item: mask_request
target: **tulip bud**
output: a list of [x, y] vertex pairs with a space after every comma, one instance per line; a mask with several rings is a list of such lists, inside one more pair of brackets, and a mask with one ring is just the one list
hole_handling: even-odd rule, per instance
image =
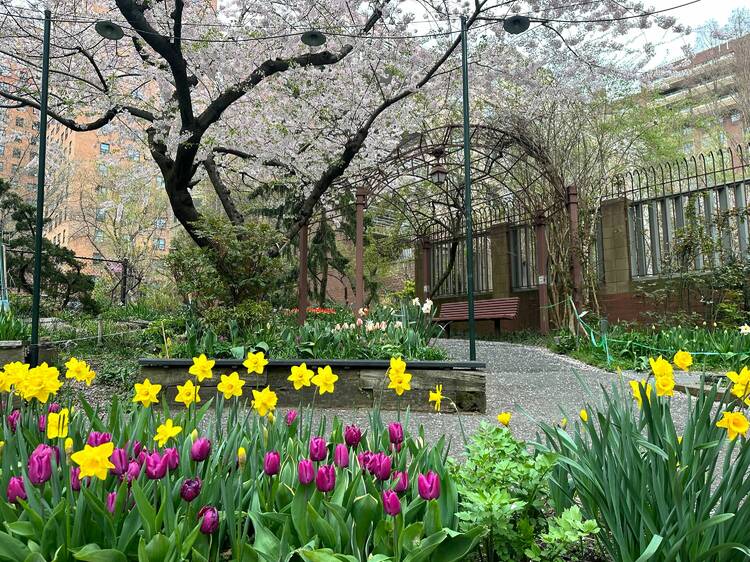
[[347, 445], [351, 447], [356, 447], [361, 440], [362, 436], [361, 429], [354, 425], [346, 426], [344, 432], [344, 439]]
[[61, 409], [60, 403], [56, 403], [54, 402], [49, 404], [48, 409], [48, 413], [59, 413]]
[[274, 451], [270, 451], [266, 453], [264, 460], [263, 468], [266, 475], [270, 476], [274, 476], [280, 472], [280, 456], [278, 452]]
[[71, 455], [74, 451], [74, 443], [72, 438], [69, 437], [65, 439], [64, 444], [64, 450], [67, 456]]
[[106, 443], [111, 442], [112, 438], [111, 433], [102, 433], [94, 431], [89, 434], [87, 441], [87, 444], [93, 447], [99, 446]]
[[27, 498], [23, 477], [15, 476], [10, 478], [6, 491], [6, 495], [9, 502], [17, 503], [17, 499], [26, 500]]
[[430, 500], [437, 499], [440, 495], [440, 481], [438, 475], [430, 470], [427, 474], [420, 474], [418, 478], [418, 490], [420, 497], [426, 500]]
[[239, 447], [237, 451], [237, 461], [240, 469], [243, 469], [246, 464], [247, 460], [247, 453], [245, 448], [243, 447]]
[[106, 501], [108, 511], [114, 515], [115, 509], [117, 496], [117, 492], [110, 492], [107, 497], [107, 503]]
[[202, 482], [200, 478], [197, 477], [192, 479], [186, 479], [181, 486], [180, 495], [183, 500], [190, 502], [197, 498], [200, 493], [202, 485]]
[[319, 467], [316, 478], [316, 485], [318, 490], [323, 493], [330, 492], [335, 486], [336, 476], [335, 467], [332, 465], [323, 465]]
[[270, 424], [274, 424], [275, 422], [275, 415], [271, 412], [269, 412], [267, 416], [268, 422]]
[[37, 446], [29, 457], [27, 466], [29, 478], [33, 485], [41, 485], [50, 479], [52, 473], [51, 456], [56, 452], [53, 448], [45, 444], [41, 444]]
[[128, 465], [127, 474], [126, 472], [127, 478], [129, 483], [138, 478], [141, 472], [141, 465], [136, 461], [131, 461]]
[[191, 458], [193, 461], [200, 462], [205, 460], [210, 455], [211, 449], [211, 442], [204, 437], [200, 437], [193, 441], [191, 448]]
[[81, 487], [80, 471], [80, 467], [76, 466], [72, 466], [70, 469], [70, 475], [71, 489], [74, 491], [80, 491]]
[[0, 441], [0, 458], [2, 457], [2, 453], [4, 449], [5, 445], [5, 441]]
[[20, 410], [14, 409], [7, 417], [8, 426], [11, 430], [11, 432], [15, 434], [17, 427], [18, 421], [20, 420], [21, 414]]
[[298, 478], [301, 484], [306, 485], [310, 484], [314, 480], [315, 476], [314, 468], [312, 460], [307, 459], [301, 459], [298, 464]]
[[336, 445], [334, 452], [334, 461], [336, 465], [340, 468], [344, 468], [348, 467], [349, 463], [349, 453], [348, 449], [346, 445], [342, 443]]
[[175, 470], [179, 465], [179, 451], [175, 448], [165, 448], [163, 456], [167, 461], [167, 465], [169, 470]]
[[147, 478], [153, 480], [157, 480], [162, 478], [166, 475], [168, 467], [168, 460], [165, 455], [163, 458], [157, 451], [149, 455], [146, 455], [145, 461]]
[[401, 511], [401, 502], [396, 492], [389, 490], [384, 490], [382, 493], [382, 498], [383, 502], [384, 510], [388, 515], [394, 516], [398, 515]]
[[378, 480], [383, 481], [390, 479], [392, 466], [391, 458], [389, 456], [382, 453], [378, 453], [372, 457], [369, 469], [370, 471]]
[[46, 415], [43, 414], [39, 416], [38, 423], [38, 428], [41, 433], [44, 433], [46, 430]]
[[325, 440], [321, 437], [312, 437], [310, 440], [309, 450], [310, 452], [310, 456], [313, 461], [320, 461], [324, 460], [327, 456], [327, 444]]
[[400, 445], [404, 440], [404, 434], [402, 424], [396, 422], [389, 424], [388, 429], [390, 442], [394, 445]]
[[294, 409], [288, 411], [285, 417], [285, 421], [288, 426], [290, 426], [296, 421], [298, 414], [298, 412]]
[[190, 435], [192, 443], [193, 442], [198, 438], [198, 433], [197, 429], [193, 429]]
[[217, 508], [207, 505], [201, 508], [198, 513], [198, 517], [201, 521], [200, 530], [203, 534], [212, 534], [219, 528], [219, 518]]
[[363, 451], [357, 455], [359, 465], [362, 470], [368, 470], [369, 465], [371, 460], [373, 456], [373, 453], [369, 451]]
[[397, 493], [402, 493], [408, 489], [408, 473], [405, 471], [394, 471], [392, 477], [393, 480], [395, 480], [395, 484], [392, 490]]
[[117, 476], [121, 476], [127, 471], [128, 465], [128, 460], [127, 453], [124, 448], [115, 448], [110, 458], [110, 460], [115, 467], [110, 471]]

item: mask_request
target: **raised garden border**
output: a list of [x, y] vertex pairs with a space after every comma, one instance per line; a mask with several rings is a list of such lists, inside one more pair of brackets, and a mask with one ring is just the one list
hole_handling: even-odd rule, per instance
[[[388, 360], [299, 359], [271, 359], [262, 375], [248, 375], [240, 359], [217, 359], [214, 369], [214, 377], [203, 381], [199, 386], [213, 393], [221, 375], [236, 371], [247, 382], [245, 389], [259, 389], [269, 385], [278, 394], [278, 407], [295, 407], [312, 403], [315, 388], [307, 388], [297, 392], [287, 379], [291, 368], [304, 362], [311, 369], [328, 365], [339, 375], [335, 393], [315, 396], [315, 405], [324, 408], [371, 408], [379, 402], [383, 410], [410, 409], [416, 411], [431, 411], [433, 407], [428, 401], [428, 392], [439, 384], [443, 384], [443, 395], [453, 400], [461, 411], [482, 413], [486, 412], [485, 374], [480, 371], [487, 367], [485, 363], [473, 361], [407, 361], [408, 371], [413, 375], [411, 383], [412, 389], [398, 398], [393, 391], [387, 390], [381, 394], [381, 389], [386, 385], [386, 372], [390, 364]], [[190, 376], [187, 371], [192, 364], [192, 359], [140, 358], [139, 363], [142, 378], [149, 378], [151, 382], [161, 384], [169, 402], [174, 403], [178, 384], [183, 384]], [[450, 413], [454, 410], [444, 402], [442, 411]]]

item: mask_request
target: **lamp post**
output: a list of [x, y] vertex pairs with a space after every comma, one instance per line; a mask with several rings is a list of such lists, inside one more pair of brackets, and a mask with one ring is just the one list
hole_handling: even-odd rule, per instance
[[34, 237], [34, 263], [32, 301], [32, 319], [30, 349], [30, 363], [32, 367], [38, 366], [39, 354], [39, 330], [41, 287], [41, 259], [44, 221], [44, 201], [46, 153], [46, 142], [48, 99], [49, 58], [51, 23], [51, 13], [50, 9], [44, 9], [44, 25], [40, 109], [39, 144], [37, 185], [36, 218]]

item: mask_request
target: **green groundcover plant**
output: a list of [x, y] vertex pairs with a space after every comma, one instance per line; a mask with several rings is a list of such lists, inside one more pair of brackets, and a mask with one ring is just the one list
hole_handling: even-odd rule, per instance
[[[444, 438], [429, 446], [421, 429], [415, 436], [408, 433], [409, 417], [386, 424], [374, 410], [367, 429], [319, 416], [310, 410], [275, 415], [276, 394], [268, 388], [253, 391], [251, 405], [243, 397], [243, 382], [236, 375], [222, 376], [218, 395], [200, 403], [199, 391], [190, 378], [180, 389], [176, 399], [187, 406], [171, 413], [160, 387], [147, 380], [135, 385], [133, 405], [114, 400], [104, 409], [94, 409], [80, 396], [79, 406], [51, 402], [62, 385], [58, 370], [45, 364], [35, 368], [17, 363], [6, 365], [0, 376], [3, 404], [0, 514], [4, 523], [0, 535], [0, 560], [38, 562], [48, 561], [139, 562], [232, 560], [237, 561], [383, 562], [460, 561], [472, 551], [485, 532], [481, 526], [458, 530], [458, 490], [446, 465], [447, 449]], [[91, 383], [95, 373], [83, 362], [72, 359], [67, 364], [67, 377]], [[312, 381], [325, 392], [335, 392], [333, 374], [325, 371]], [[198, 382], [212, 375], [207, 361], [190, 368]]]

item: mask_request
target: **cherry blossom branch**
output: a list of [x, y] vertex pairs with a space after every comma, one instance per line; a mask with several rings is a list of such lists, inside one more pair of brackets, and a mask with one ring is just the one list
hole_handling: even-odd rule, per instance
[[240, 225], [244, 223], [244, 218], [232, 200], [230, 190], [221, 177], [214, 158], [213, 153], [209, 153], [203, 163], [205, 170], [228, 218], [233, 225]]

